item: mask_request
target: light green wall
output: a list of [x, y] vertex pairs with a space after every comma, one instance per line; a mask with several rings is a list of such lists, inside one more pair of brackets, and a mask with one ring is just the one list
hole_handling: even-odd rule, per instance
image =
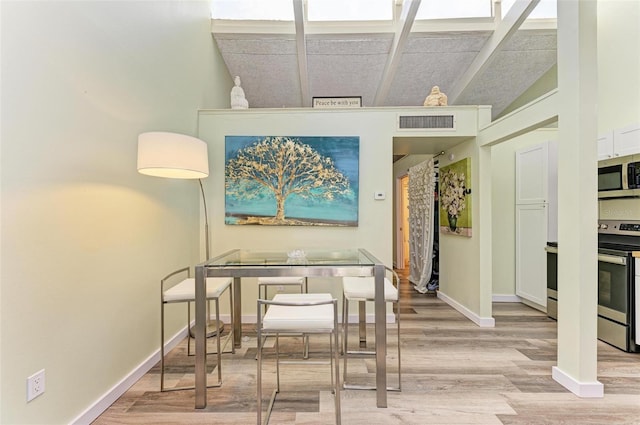
[[[198, 107], [228, 107], [228, 94], [232, 83], [211, 37], [208, 2], [140, 1], [95, 2], [1, 2], [2, 69], [1, 224], [0, 340], [1, 424], [59, 424], [71, 422], [159, 348], [159, 279], [170, 270], [198, 261], [198, 191], [195, 182], [165, 180], [139, 175], [136, 171], [137, 134], [144, 131], [163, 130], [195, 134]], [[43, 368], [46, 372], [46, 392], [28, 404], [26, 400], [26, 377]], [[182, 327], [182, 312], [171, 311], [169, 334]]]
[[[598, 127], [599, 133], [640, 122], [640, 55], [634, 53], [640, 51], [640, 2], [633, 0], [600, 0], [597, 7], [598, 21]], [[543, 94], [557, 87], [558, 65], [554, 66], [503, 111], [499, 116], [503, 116], [528, 103]]]
[[492, 224], [493, 276], [493, 295], [515, 295], [515, 151], [550, 140], [555, 140], [557, 136], [557, 129], [539, 129], [491, 147], [492, 163]]
[[[209, 208], [213, 255], [235, 248], [266, 250], [317, 249], [330, 248], [365, 248], [386, 264], [392, 264], [392, 217], [393, 197], [392, 138], [395, 127], [396, 113], [364, 108], [353, 111], [312, 110], [307, 108], [280, 110], [261, 109], [237, 111], [201, 111], [199, 117], [199, 137], [208, 142], [211, 172], [205, 188]], [[337, 136], [360, 136], [359, 199], [359, 223], [357, 227], [244, 226], [224, 224], [224, 164], [226, 135]], [[252, 320], [256, 313], [255, 302], [257, 291], [252, 285], [243, 283], [243, 320]], [[340, 299], [342, 290], [338, 280], [312, 279], [310, 284], [314, 291], [327, 290]], [[374, 192], [386, 192], [386, 200], [374, 200]]]
[[[268, 249], [323, 248], [340, 247], [344, 248], [365, 247], [386, 264], [392, 264], [393, 195], [394, 171], [392, 161], [393, 137], [413, 137], [429, 144], [428, 133], [434, 138], [468, 136], [470, 140], [450, 150], [462, 159], [463, 154], [476, 156], [478, 150], [474, 138], [479, 122], [486, 122], [490, 111], [481, 107], [455, 107], [458, 126], [455, 133], [397, 130], [397, 115], [423, 112], [423, 108], [360, 108], [356, 110], [266, 109], [200, 111], [199, 119], [199, 137], [208, 142], [212, 171], [205, 188], [208, 200], [213, 254], [236, 248]], [[322, 228], [250, 226], [224, 225], [224, 135], [356, 135], [360, 137], [360, 178], [359, 225], [355, 228], [326, 227]], [[448, 251], [442, 250], [442, 255], [450, 257], [449, 265], [454, 280], [449, 280], [452, 298], [473, 313], [482, 316], [481, 306], [490, 306], [490, 281], [486, 303], [478, 300], [482, 291], [479, 279], [479, 237], [459, 241], [464, 246], [462, 258], [455, 242]], [[243, 287], [243, 316], [248, 320], [255, 316], [255, 296], [258, 290], [251, 291], [249, 284]], [[314, 290], [326, 289], [339, 296], [339, 288], [327, 280], [318, 280], [312, 283]], [[386, 192], [387, 197], [382, 201], [373, 200], [373, 194], [378, 191]], [[477, 218], [479, 203], [474, 203], [474, 213]], [[472, 179], [477, 179], [477, 165]]]
[[522, 94], [511, 103], [508, 107], [504, 109], [496, 119], [497, 119], [525, 105], [552, 90], [557, 88], [557, 65], [554, 65], [531, 86]]
[[598, 127], [599, 133], [633, 124], [640, 123], [640, 54], [640, 2], [632, 0], [600, 0], [597, 5], [598, 19]]
[[[480, 236], [478, 223], [479, 219], [478, 183], [479, 179], [479, 154], [476, 142], [472, 139], [447, 150], [447, 154], [439, 157], [439, 164], [441, 168], [465, 158], [471, 158], [471, 179], [472, 233], [471, 238], [460, 236], [441, 234], [439, 241], [440, 256], [439, 267], [439, 291], [471, 311], [481, 316], [481, 301], [480, 296], [481, 292], [480, 279]], [[452, 154], [454, 159], [449, 159]]]
[[[142, 177], [135, 172], [136, 136], [142, 131], [165, 130], [196, 134], [196, 108], [228, 108], [228, 93], [232, 83], [210, 35], [208, 2], [0, 2], [2, 83], [1, 209], [0, 296], [0, 423], [69, 423], [158, 348], [158, 279], [167, 271], [197, 259], [198, 192], [192, 183]], [[637, 55], [623, 53], [640, 51], [638, 1], [600, 1], [599, 6], [599, 127], [601, 131], [639, 121], [640, 74]], [[363, 229], [323, 229], [321, 243], [310, 230], [289, 229], [282, 245], [298, 247], [305, 243], [369, 245], [386, 262], [391, 261], [391, 243], [381, 243], [375, 232], [391, 239], [391, 200], [373, 202], [372, 191], [382, 188], [390, 195], [393, 175], [390, 159], [387, 166], [367, 168], [361, 204]], [[378, 117], [360, 116], [352, 123], [333, 119], [332, 111], [316, 122], [286, 122], [244, 111], [255, 118], [251, 125], [261, 134], [271, 131], [304, 134], [329, 128], [339, 133], [354, 128], [362, 137], [364, 151], [377, 164], [380, 155], [391, 156], [390, 144], [378, 147], [374, 141], [389, 140], [396, 122], [378, 123]], [[479, 312], [482, 289], [477, 286], [478, 250], [475, 240], [451, 237], [445, 242], [451, 255], [444, 255], [442, 290], [469, 308]], [[251, 238], [255, 229], [229, 229], [219, 221], [223, 212], [219, 133], [202, 125], [200, 132], [217, 136], [209, 140], [213, 174], [206, 182], [213, 209], [213, 251], [238, 244], [229, 235], [246, 244], [265, 246], [275, 229], [259, 229], [261, 238]], [[27, 404], [25, 400], [25, 377], [45, 367], [48, 387], [44, 395]], [[474, 168], [476, 148], [469, 142], [454, 148], [457, 157], [471, 156]], [[173, 311], [171, 329], [175, 332], [181, 325]], [[234, 121], [235, 129], [245, 130], [244, 123]]]

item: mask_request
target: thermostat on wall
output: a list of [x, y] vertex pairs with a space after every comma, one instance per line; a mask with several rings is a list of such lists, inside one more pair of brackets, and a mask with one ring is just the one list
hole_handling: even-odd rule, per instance
[[374, 195], [374, 199], [377, 200], [383, 200], [387, 197], [386, 196], [384, 192], [375, 192]]

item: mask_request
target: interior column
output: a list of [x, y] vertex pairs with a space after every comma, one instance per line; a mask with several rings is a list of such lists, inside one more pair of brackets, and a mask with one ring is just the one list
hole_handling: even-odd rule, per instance
[[552, 373], [555, 380], [577, 395], [583, 397], [603, 397], [603, 385], [597, 381], [597, 213], [597, 92], [597, 1], [559, 1], [557, 5], [558, 17], [557, 42], [558, 46], [559, 138], [558, 201], [558, 362]]

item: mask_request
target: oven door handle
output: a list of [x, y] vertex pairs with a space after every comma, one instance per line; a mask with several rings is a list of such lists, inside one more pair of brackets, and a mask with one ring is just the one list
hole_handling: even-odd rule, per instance
[[627, 264], [627, 258], [625, 257], [612, 255], [602, 254], [598, 254], [598, 261], [613, 264], [626, 266]]

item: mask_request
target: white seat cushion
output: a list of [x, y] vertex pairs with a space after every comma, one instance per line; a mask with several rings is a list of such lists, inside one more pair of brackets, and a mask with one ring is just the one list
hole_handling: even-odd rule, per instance
[[[375, 284], [374, 277], [343, 277], [343, 290], [345, 297], [349, 300], [373, 300], [375, 292]], [[385, 277], [384, 282], [384, 287], [385, 301], [390, 302], [394, 302], [398, 300], [398, 290], [393, 285], [389, 279]]]
[[[293, 306], [269, 305], [266, 313], [263, 318], [263, 329], [271, 331], [297, 331], [330, 330], [334, 328], [334, 308], [333, 304], [323, 304], [325, 305], [303, 306]], [[297, 294], [281, 293], [274, 296], [273, 301], [283, 302], [295, 304], [308, 302], [325, 301], [333, 300], [332, 295], [327, 293]]]
[[[187, 278], [164, 292], [164, 302], [180, 302], [195, 301], [195, 278]], [[207, 298], [217, 298], [232, 284], [232, 278], [224, 277], [208, 277], [206, 281], [207, 290], [206, 294]]]
[[300, 284], [304, 283], [304, 277], [258, 277], [258, 284], [270, 284], [274, 285], [283, 284]]

